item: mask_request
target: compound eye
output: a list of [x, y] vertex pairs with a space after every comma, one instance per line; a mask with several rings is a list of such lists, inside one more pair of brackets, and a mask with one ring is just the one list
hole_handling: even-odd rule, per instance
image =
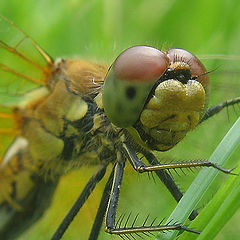
[[168, 50], [167, 55], [169, 58], [171, 63], [179, 62], [183, 62], [188, 64], [190, 66], [191, 74], [192, 72], [192, 77], [197, 77], [197, 79], [196, 80], [202, 84], [205, 89], [207, 89], [209, 86], [209, 78], [206, 69], [199, 59], [196, 56], [189, 52], [183, 49], [180, 49], [175, 48]]
[[146, 46], [137, 46], [130, 48], [121, 53], [114, 63], [113, 66], [116, 77], [120, 80], [131, 82], [143, 82], [150, 83], [155, 82], [157, 78], [163, 74], [167, 68], [169, 64], [169, 60], [165, 54], [161, 51], [155, 48]]
[[137, 121], [144, 106], [151, 89], [155, 83], [163, 74], [169, 66], [169, 60], [166, 54], [155, 48], [146, 46], [137, 46], [130, 48], [121, 53], [112, 65], [105, 79], [103, 90], [103, 104], [105, 112], [111, 122], [120, 127], [128, 127], [133, 125]]

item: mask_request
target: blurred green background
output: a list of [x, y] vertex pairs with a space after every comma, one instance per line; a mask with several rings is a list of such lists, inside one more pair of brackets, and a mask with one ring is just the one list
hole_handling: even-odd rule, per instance
[[[207, 0], [198, 1], [184, 0], [177, 1], [169, 0], [65, 0], [40, 1], [28, 0], [22, 1], [16, 0], [0, 1], [0, 13], [12, 20], [42, 46], [53, 58], [64, 57], [79, 57], [97, 62], [110, 64], [122, 50], [134, 45], [151, 45], [161, 49], [167, 49], [173, 47], [184, 48], [203, 58], [208, 70], [215, 70], [210, 76], [212, 80], [212, 93], [210, 101], [210, 105], [238, 96], [240, 92], [240, 72], [239, 59], [234, 57], [240, 55], [240, 23], [239, 19], [240, 7], [239, 1]], [[168, 216], [176, 205], [175, 201], [156, 177], [156, 182], [146, 176], [135, 173], [131, 166], [127, 166], [122, 187], [118, 213], [140, 213], [140, 219], [144, 220], [149, 213], [152, 218], [157, 216], [161, 219]], [[158, 154], [159, 160], [168, 158], [181, 160], [207, 159], [239, 115], [240, 109], [236, 107], [217, 115], [200, 126], [193, 132], [188, 134], [187, 138], [174, 149], [165, 153]], [[19, 239], [40, 240], [49, 239], [52, 234], [96, 168], [87, 166], [63, 177], [54, 198], [52, 206], [40, 220]], [[87, 239], [90, 231], [106, 179], [105, 178], [97, 187], [62, 239]], [[240, 218], [240, 210], [222, 230], [216, 239], [240, 239], [240, 228], [238, 223]], [[183, 192], [195, 176], [191, 171], [185, 170], [186, 176], [179, 171], [180, 176], [173, 173], [176, 180]], [[210, 199], [227, 176], [220, 173], [213, 187], [199, 206], [200, 211]], [[239, 149], [232, 157], [228, 167], [233, 167], [240, 154]], [[102, 229], [99, 239], [119, 239], [119, 237], [107, 235]], [[222, 54], [229, 57], [217, 59]], [[0, 39], [2, 33], [0, 28]]]

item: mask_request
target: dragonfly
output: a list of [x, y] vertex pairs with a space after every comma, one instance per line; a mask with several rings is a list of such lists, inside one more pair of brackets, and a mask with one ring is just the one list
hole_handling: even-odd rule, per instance
[[[17, 237], [39, 219], [49, 206], [61, 176], [74, 169], [87, 165], [99, 165], [96, 173], [91, 177], [74, 205], [51, 238], [60, 240], [73, 219], [93, 191], [97, 183], [104, 177], [107, 167], [111, 164], [112, 170], [105, 187], [89, 239], [97, 239], [104, 219], [107, 233], [119, 235], [123, 240], [133, 235], [141, 237], [153, 232], [173, 230], [181, 230], [199, 234], [198, 230], [191, 229], [179, 223], [148, 223], [147, 219], [140, 225], [135, 225], [138, 215], [128, 224], [129, 218], [124, 219], [124, 214], [117, 218], [116, 214], [122, 180], [126, 161], [130, 163], [137, 173], [155, 173], [168, 189], [176, 201], [180, 200], [183, 194], [169, 172], [171, 170], [200, 167], [213, 167], [226, 174], [231, 174], [233, 169], [227, 169], [208, 161], [200, 161], [161, 163], [152, 151], [164, 152], [172, 149], [184, 138], [188, 132], [194, 129], [201, 123], [229, 106], [235, 105], [240, 102], [238, 97], [208, 108], [210, 75], [198, 58], [188, 51], [176, 48], [165, 51], [149, 46], [133, 46], [122, 52], [110, 66], [93, 63], [79, 59], [53, 59], [30, 37], [25, 32], [4, 16], [0, 16], [0, 27], [7, 30], [0, 37], [0, 47], [4, 62], [0, 61], [0, 103], [1, 137], [0, 148], [1, 152], [0, 185], [0, 239], [12, 239]], [[199, 214], [194, 210], [188, 218], [192, 220]]]

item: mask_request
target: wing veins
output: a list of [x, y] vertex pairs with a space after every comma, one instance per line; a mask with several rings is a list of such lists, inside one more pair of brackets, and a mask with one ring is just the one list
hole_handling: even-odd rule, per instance
[[18, 76], [27, 80], [29, 80], [35, 83], [42, 85], [44, 85], [44, 84], [41, 80], [37, 79], [34, 78], [19, 72], [18, 72], [11, 68], [1, 63], [0, 64], [0, 69], [6, 72], [8, 72]]
[[[22, 39], [26, 40], [24, 39], [29, 39], [30, 41], [42, 56], [47, 62], [49, 64], [53, 64], [54, 62], [53, 60], [41, 47], [28, 35], [20, 28], [7, 18], [0, 14], [0, 18], [1, 18], [5, 21], [11, 25], [16, 29], [21, 32], [24, 36], [24, 38]], [[17, 47], [19, 45], [18, 43]], [[21, 45], [21, 40], [20, 43]]]
[[45, 70], [45, 68], [32, 61], [32, 60], [20, 53], [17, 49], [10, 46], [1, 40], [0, 41], [0, 47], [1, 47], [7, 51], [11, 53], [16, 55], [21, 58], [25, 61], [39, 69], [43, 71]]

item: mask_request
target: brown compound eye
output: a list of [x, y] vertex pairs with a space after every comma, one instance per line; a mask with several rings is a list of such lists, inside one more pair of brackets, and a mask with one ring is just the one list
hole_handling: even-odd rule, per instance
[[111, 122], [120, 127], [128, 127], [133, 125], [138, 119], [145, 104], [147, 98], [155, 82], [162, 76], [169, 66], [169, 58], [161, 51], [155, 48], [147, 46], [134, 46], [121, 53], [112, 65], [105, 79], [103, 90], [103, 102], [105, 113]]
[[115, 77], [120, 80], [132, 82], [149, 82], [147, 83], [155, 82], [157, 78], [159, 78], [166, 70], [169, 65], [169, 59], [166, 54], [159, 50], [155, 48], [147, 46], [136, 46], [123, 51], [115, 61], [113, 65]]
[[197, 79], [196, 80], [202, 84], [205, 90], [206, 89], [209, 87], [210, 81], [209, 83], [209, 78], [206, 70], [204, 66], [201, 62], [196, 56], [189, 52], [183, 49], [180, 49], [174, 48], [167, 51], [169, 52], [166, 53], [170, 60], [170, 63], [181, 62], [188, 64], [192, 73], [192, 77], [197, 77]]

